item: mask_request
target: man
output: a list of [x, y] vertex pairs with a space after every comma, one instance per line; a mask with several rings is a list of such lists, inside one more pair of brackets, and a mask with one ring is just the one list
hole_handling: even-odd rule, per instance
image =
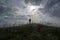
[[31, 23], [31, 19], [29, 19], [29, 25]]

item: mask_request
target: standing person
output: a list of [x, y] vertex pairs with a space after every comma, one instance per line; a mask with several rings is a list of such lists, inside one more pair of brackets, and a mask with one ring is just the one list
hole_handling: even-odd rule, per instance
[[31, 24], [31, 19], [29, 19], [29, 24]]

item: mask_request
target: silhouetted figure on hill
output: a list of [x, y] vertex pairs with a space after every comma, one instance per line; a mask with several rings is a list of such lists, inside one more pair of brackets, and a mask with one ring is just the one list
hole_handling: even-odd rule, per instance
[[31, 19], [29, 19], [29, 24], [31, 24]]

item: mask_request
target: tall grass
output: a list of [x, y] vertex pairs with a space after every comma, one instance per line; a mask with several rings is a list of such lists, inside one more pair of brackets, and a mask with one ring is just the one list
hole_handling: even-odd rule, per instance
[[29, 24], [21, 26], [10, 27], [4, 28], [0, 28], [0, 40], [60, 40], [60, 28], [59, 28], [48, 26], [43, 25], [39, 24]]

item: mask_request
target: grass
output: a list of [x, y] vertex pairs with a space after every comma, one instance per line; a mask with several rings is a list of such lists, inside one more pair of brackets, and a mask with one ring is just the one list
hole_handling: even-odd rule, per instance
[[60, 40], [60, 28], [53, 27], [39, 24], [28, 24], [26, 25], [13, 27], [1, 28], [0, 29], [0, 40]]

